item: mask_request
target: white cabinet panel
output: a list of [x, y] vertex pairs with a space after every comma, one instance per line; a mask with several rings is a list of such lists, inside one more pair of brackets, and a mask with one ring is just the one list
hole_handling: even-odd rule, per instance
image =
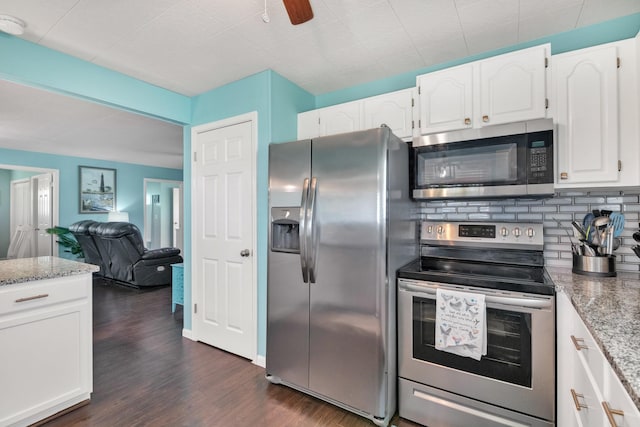
[[420, 89], [420, 128], [422, 134], [435, 133], [472, 127], [473, 123], [473, 64], [468, 64], [451, 68], [417, 77], [417, 84]]
[[556, 143], [557, 151], [557, 169], [556, 188], [633, 187], [640, 185], [640, 146], [638, 142], [640, 133], [639, 104], [638, 48], [636, 39], [631, 39], [553, 56], [554, 91], [556, 102], [554, 114], [557, 127]]
[[559, 55], [553, 58], [553, 69], [556, 86], [557, 107], [556, 112], [558, 157], [557, 159], [559, 184], [568, 183], [597, 183], [618, 181], [619, 140], [618, 129], [618, 95], [617, 50], [613, 45], [608, 47], [591, 49]]
[[364, 129], [376, 128], [383, 124], [387, 125], [391, 129], [394, 134], [400, 138], [411, 138], [413, 133], [413, 104], [415, 89], [411, 88], [404, 90], [398, 91], [364, 99], [363, 103]]
[[320, 122], [320, 136], [332, 135], [360, 130], [362, 129], [361, 116], [361, 101], [354, 101], [323, 108], [318, 110]]
[[544, 118], [546, 114], [546, 64], [545, 60], [548, 50], [548, 44], [490, 58], [477, 63], [478, 75], [480, 111], [477, 118], [479, 126], [492, 125], [540, 118]]
[[320, 136], [319, 110], [310, 110], [310, 111], [299, 113], [297, 117], [297, 138], [300, 140], [305, 139], [309, 139], [314, 138]]

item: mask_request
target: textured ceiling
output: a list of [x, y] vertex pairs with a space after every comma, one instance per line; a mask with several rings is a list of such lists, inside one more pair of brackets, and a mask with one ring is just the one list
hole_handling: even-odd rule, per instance
[[[310, 0], [315, 16], [311, 21], [297, 26], [291, 26], [281, 0], [266, 0], [269, 24], [262, 21], [265, 4], [262, 0], [0, 0], [0, 13], [13, 15], [28, 23], [22, 38], [188, 96], [196, 95], [263, 70], [272, 69], [312, 93], [321, 94], [542, 37], [630, 14], [640, 12], [640, 0]], [[19, 138], [20, 130], [16, 129], [12, 137]]]

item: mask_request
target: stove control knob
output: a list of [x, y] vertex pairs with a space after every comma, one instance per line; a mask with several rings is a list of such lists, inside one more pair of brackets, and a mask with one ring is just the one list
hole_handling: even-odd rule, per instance
[[438, 234], [442, 234], [444, 230], [444, 227], [442, 226], [438, 226], [437, 228], [437, 232]]
[[502, 227], [500, 230], [500, 235], [504, 237], [507, 237], [509, 235], [509, 231], [506, 227]]
[[521, 235], [521, 231], [519, 227], [515, 227], [512, 232], [513, 234], [516, 238], [520, 236]]
[[526, 232], [527, 236], [530, 238], [534, 237], [535, 233], [534, 229], [531, 227], [529, 227]]

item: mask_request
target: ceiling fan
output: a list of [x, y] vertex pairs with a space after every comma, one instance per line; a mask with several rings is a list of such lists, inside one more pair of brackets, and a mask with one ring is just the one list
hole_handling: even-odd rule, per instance
[[284, 5], [287, 12], [290, 20], [293, 25], [297, 25], [308, 21], [313, 18], [313, 11], [309, 2], [309, 0], [283, 0]]

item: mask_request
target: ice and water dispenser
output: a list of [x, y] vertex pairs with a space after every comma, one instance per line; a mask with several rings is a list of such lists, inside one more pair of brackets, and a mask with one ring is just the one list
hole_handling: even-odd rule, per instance
[[275, 252], [300, 253], [299, 224], [300, 207], [272, 207], [271, 212], [271, 250]]

